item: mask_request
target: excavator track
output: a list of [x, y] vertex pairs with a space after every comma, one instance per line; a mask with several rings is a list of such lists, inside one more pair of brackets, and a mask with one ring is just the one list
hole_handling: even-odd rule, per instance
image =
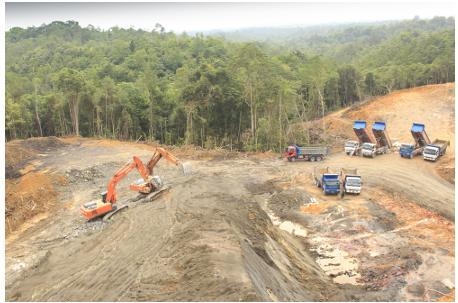
[[[140, 195], [135, 198], [135, 200], [131, 200], [131, 202], [140, 202], [145, 203], [153, 201], [160, 197], [162, 194], [170, 190], [170, 189], [169, 185], [160, 189], [145, 196], [146, 195]], [[129, 205], [125, 204], [108, 213], [104, 215], [102, 221], [106, 222], [114, 215], [119, 212], [129, 207]]]
[[129, 207], [127, 206], [129, 205], [123, 205], [119, 207], [118, 207], [114, 210], [104, 215], [102, 220], [105, 222], [106, 222], [115, 214]]
[[170, 188], [169, 186], [165, 186], [160, 189], [149, 194], [143, 198], [139, 200], [140, 202], [145, 203], [153, 201], [158, 198], [164, 193], [170, 190]]

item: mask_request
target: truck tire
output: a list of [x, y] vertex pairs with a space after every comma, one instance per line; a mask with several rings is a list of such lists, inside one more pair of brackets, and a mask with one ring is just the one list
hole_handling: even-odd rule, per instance
[[375, 153], [371, 154], [371, 157], [374, 158], [375, 158]]
[[410, 160], [411, 159], [413, 158], [413, 154], [412, 152], [409, 156]]
[[316, 159], [313, 155], [310, 159], [311, 162], [315, 162], [316, 160]]
[[316, 160], [318, 161], [322, 161], [324, 159], [320, 156], [318, 156]]
[[289, 162], [293, 162], [292, 161], [291, 157], [287, 157], [287, 159]]

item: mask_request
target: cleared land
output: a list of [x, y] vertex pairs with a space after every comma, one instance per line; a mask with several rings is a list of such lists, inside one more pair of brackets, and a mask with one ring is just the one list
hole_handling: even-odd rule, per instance
[[[119, 203], [131, 205], [127, 210], [116, 215], [111, 222], [86, 222], [79, 213], [79, 205], [98, 197], [114, 172], [135, 154], [145, 161], [151, 156], [152, 146], [114, 141], [76, 138], [39, 138], [7, 143], [6, 222], [6, 299], [10, 301], [250, 301], [407, 301], [454, 300], [454, 148], [454, 84], [446, 84], [398, 92], [358, 107], [334, 113], [326, 118], [327, 132], [341, 148], [321, 163], [302, 162], [289, 163], [275, 154], [249, 154], [199, 150], [195, 148], [167, 148], [174, 154], [192, 165], [192, 174], [183, 176], [177, 168], [161, 159], [156, 172], [172, 189], [151, 203], [128, 202], [137, 194], [128, 190], [128, 184], [139, 177], [134, 172], [118, 185]], [[427, 162], [419, 157], [407, 161], [394, 152], [371, 159], [344, 156], [340, 142], [352, 136], [352, 119], [386, 120], [392, 140], [410, 141], [411, 122], [423, 122], [431, 139], [438, 138], [452, 140], [447, 154], [436, 163]], [[364, 179], [363, 192], [357, 196], [325, 196], [313, 185], [311, 174], [315, 166], [357, 167]]]

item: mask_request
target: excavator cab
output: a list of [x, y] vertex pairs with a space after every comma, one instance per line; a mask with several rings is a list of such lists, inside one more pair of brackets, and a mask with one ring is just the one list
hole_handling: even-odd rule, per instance
[[158, 176], [149, 176], [147, 181], [146, 181], [142, 178], [138, 179], [131, 184], [130, 184], [129, 188], [132, 190], [147, 194], [160, 189], [163, 185], [163, 183], [160, 177]]
[[101, 199], [93, 200], [82, 205], [80, 210], [82, 215], [88, 220], [92, 219], [113, 211], [116, 210], [116, 206], [111, 203], [107, 203], [106, 200], [107, 193], [106, 191], [102, 193], [101, 194]]

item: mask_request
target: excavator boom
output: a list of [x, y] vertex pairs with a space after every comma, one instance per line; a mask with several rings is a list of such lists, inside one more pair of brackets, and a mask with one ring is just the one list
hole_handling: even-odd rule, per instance
[[123, 178], [135, 168], [137, 168], [140, 174], [146, 183], [148, 180], [148, 174], [147, 170], [140, 159], [134, 155], [133, 162], [128, 162], [116, 172], [110, 180], [108, 184], [107, 190], [107, 194], [104, 202], [116, 203], [117, 198], [116, 195], [116, 187], [119, 181]]

